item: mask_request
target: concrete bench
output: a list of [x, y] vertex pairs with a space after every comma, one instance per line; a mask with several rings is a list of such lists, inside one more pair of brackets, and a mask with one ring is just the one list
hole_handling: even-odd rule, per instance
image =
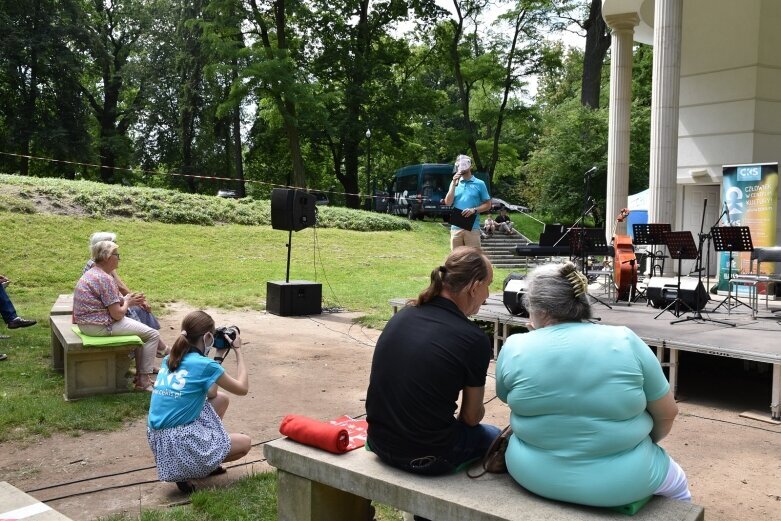
[[71, 519], [54, 510], [50, 507], [4, 481], [0, 481], [0, 519], [22, 519], [32, 521], [69, 521]]
[[130, 364], [129, 354], [135, 350], [137, 345], [108, 346], [96, 348], [84, 348], [81, 338], [72, 331], [72, 320], [70, 315], [55, 315], [50, 317], [52, 361], [53, 368], [64, 372], [65, 386], [64, 399], [70, 400], [98, 394], [108, 394], [129, 391], [126, 377]]
[[72, 315], [73, 309], [73, 293], [69, 294], [60, 294], [54, 304], [50, 311], [50, 315]]
[[[507, 474], [487, 474], [477, 479], [471, 479], [463, 472], [453, 475], [432, 478], [412, 475], [385, 465], [372, 453], [358, 449], [339, 456], [282, 438], [266, 444], [263, 451], [268, 463], [278, 469], [278, 520], [283, 521], [366, 521], [370, 519], [370, 499], [437, 521], [564, 520], [586, 521], [609, 520], [628, 520], [627, 516], [611, 510], [551, 501], [532, 494], [521, 487]], [[704, 521], [704, 508], [693, 504], [659, 497], [655, 497], [632, 517], [632, 521], [673, 520]]]

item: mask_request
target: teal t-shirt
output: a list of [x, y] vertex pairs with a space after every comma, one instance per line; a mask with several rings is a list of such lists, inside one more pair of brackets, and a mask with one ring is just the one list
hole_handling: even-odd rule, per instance
[[209, 358], [196, 353], [189, 353], [184, 356], [179, 367], [173, 373], [168, 370], [168, 355], [164, 358], [154, 385], [148, 417], [148, 426], [156, 430], [169, 428], [190, 423], [198, 418], [204, 405], [208, 390], [224, 373], [224, 369], [221, 365]]
[[663, 449], [651, 441], [652, 419], [646, 408], [648, 402], [660, 399], [669, 392], [669, 385], [653, 352], [637, 335], [627, 328], [586, 323], [564, 323], [509, 337], [498, 358], [496, 368], [497, 396], [510, 406], [513, 432], [506, 455], [508, 471], [525, 488], [544, 497], [592, 506], [615, 506], [629, 503], [651, 495], [665, 480], [670, 460]]
[[[455, 189], [453, 203], [453, 207], [462, 210], [476, 207], [490, 199], [490, 195], [484, 182], [473, 175], [469, 181], [461, 179]], [[473, 230], [480, 229], [480, 221], [477, 217], [473, 226]], [[455, 226], [451, 226], [451, 230], [456, 230], [460, 228]]]

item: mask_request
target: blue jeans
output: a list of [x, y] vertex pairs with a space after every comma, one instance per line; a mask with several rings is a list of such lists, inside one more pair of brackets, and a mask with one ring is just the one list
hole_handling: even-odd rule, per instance
[[6, 292], [4, 287], [0, 284], [0, 314], [7, 325], [9, 323], [18, 317], [17, 313], [11, 301]]
[[502, 430], [495, 426], [487, 424], [481, 424], [471, 427], [458, 421], [458, 434], [455, 442], [450, 451], [440, 456], [426, 455], [411, 458], [407, 456], [395, 455], [372, 445], [370, 440], [371, 450], [384, 462], [392, 466], [414, 474], [433, 476], [453, 473], [460, 465], [483, 457], [493, 441]]

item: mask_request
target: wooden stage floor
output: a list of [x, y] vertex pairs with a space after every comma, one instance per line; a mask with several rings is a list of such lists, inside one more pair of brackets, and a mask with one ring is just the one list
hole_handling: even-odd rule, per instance
[[[645, 305], [643, 298], [631, 305], [625, 302], [616, 303], [597, 295], [602, 300], [610, 304], [611, 309], [599, 303], [593, 303], [593, 314], [599, 323], [629, 327], [657, 352], [657, 356], [664, 367], [668, 368], [671, 387], [677, 392], [678, 378], [679, 352], [684, 351], [771, 364], [772, 376], [770, 411], [772, 420], [781, 420], [781, 313], [772, 314], [761, 300], [756, 320], [752, 318], [750, 309], [745, 306], [735, 307], [729, 315], [724, 307], [717, 313], [710, 312], [724, 299], [720, 295], [706, 305], [702, 312], [703, 317], [734, 323], [735, 327], [714, 322], [691, 320], [675, 324], [670, 323], [678, 319], [671, 312], [665, 312], [655, 320], [661, 310]], [[494, 353], [496, 357], [512, 326], [526, 327], [528, 319], [510, 314], [504, 306], [501, 294], [492, 294], [487, 301], [472, 318], [476, 321], [493, 323], [494, 329]], [[406, 299], [393, 299], [389, 302], [395, 311], [406, 303]], [[781, 309], [777, 303], [770, 303], [777, 309]], [[679, 317], [694, 316], [690, 313]]]

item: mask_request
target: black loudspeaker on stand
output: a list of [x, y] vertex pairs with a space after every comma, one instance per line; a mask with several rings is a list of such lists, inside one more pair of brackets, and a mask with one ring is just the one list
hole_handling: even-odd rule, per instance
[[267, 295], [266, 308], [268, 312], [281, 316], [294, 316], [318, 314], [322, 314], [322, 284], [303, 280], [291, 281], [289, 277], [292, 245], [292, 232], [301, 230], [316, 224], [316, 215], [315, 196], [303, 190], [280, 188], [276, 188], [272, 191], [271, 202], [271, 214], [272, 228], [289, 232], [287, 247], [287, 253], [286, 276], [284, 281], [267, 281]]

